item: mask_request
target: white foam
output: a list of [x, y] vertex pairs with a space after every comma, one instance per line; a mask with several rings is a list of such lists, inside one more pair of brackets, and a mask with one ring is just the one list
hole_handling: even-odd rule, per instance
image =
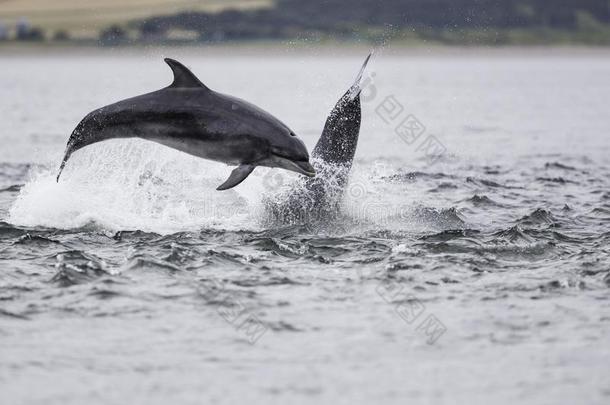
[[[228, 176], [232, 168], [222, 164], [197, 158], [147, 141], [133, 139], [129, 140], [114, 140], [89, 146], [75, 153], [68, 163], [58, 184], [55, 180], [58, 166], [53, 164], [30, 173], [31, 178], [21, 190], [9, 212], [7, 221], [17, 226], [74, 229], [84, 227], [97, 227], [106, 231], [139, 230], [165, 234], [183, 231], [198, 231], [204, 229], [235, 230], [260, 230], [264, 225], [264, 201], [272, 197], [282, 200], [290, 198], [295, 190], [295, 181], [300, 175], [283, 170], [258, 167], [248, 179], [232, 190], [220, 192], [215, 190]], [[406, 193], [403, 185], [388, 183], [384, 177], [396, 169], [375, 164], [355, 164], [345, 191], [343, 209], [345, 214], [357, 224], [368, 229], [412, 229], [415, 224], [412, 204], [423, 198], [421, 191], [411, 189]], [[438, 227], [425, 221], [423, 227]]]
[[204, 228], [230, 229], [254, 229], [257, 225], [255, 214], [260, 204], [260, 194], [255, 190], [260, 189], [261, 176], [252, 176], [237, 189], [221, 192], [214, 190], [229, 175], [231, 168], [225, 165], [200, 159], [148, 142], [135, 139], [129, 140], [110, 141], [91, 146], [75, 153], [68, 163], [59, 183], [55, 181], [57, 167], [53, 166], [34, 172], [9, 211], [8, 221], [18, 226], [42, 226], [63, 229], [70, 229], [93, 225], [109, 230], [141, 230], [162, 233], [196, 230]]

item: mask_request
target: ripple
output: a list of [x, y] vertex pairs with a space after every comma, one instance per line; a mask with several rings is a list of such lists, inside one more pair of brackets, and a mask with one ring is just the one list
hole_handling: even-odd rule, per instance
[[466, 182], [477, 186], [481, 186], [491, 188], [515, 189], [518, 189], [523, 187], [519, 187], [504, 185], [499, 183], [491, 180], [484, 179], [472, 177], [470, 177], [470, 176], [466, 178]]
[[474, 196], [463, 201], [468, 202], [470, 203], [476, 207], [498, 207], [503, 206], [485, 195], [481, 195], [475, 194]]
[[144, 270], [148, 272], [153, 271], [157, 271], [169, 275], [182, 271], [182, 269], [170, 263], [145, 254], [137, 254], [130, 258], [121, 268], [121, 273], [140, 271]]
[[310, 250], [307, 244], [297, 241], [293, 241], [285, 239], [263, 237], [265, 238], [260, 238], [252, 239], [253, 244], [264, 250], [273, 252], [281, 256], [296, 258], [303, 256]]
[[93, 255], [78, 251], [68, 251], [56, 255], [57, 262], [55, 266], [57, 271], [50, 281], [62, 287], [68, 287], [79, 284], [88, 283], [98, 279], [103, 276], [110, 275], [104, 269], [106, 266], [104, 261]]
[[266, 279], [256, 278], [252, 278], [240, 280], [236, 280], [232, 281], [233, 284], [242, 287], [270, 286], [296, 285], [310, 285], [310, 283], [304, 283], [295, 281], [289, 278], [284, 276], [285, 277], [273, 277]]
[[545, 169], [558, 169], [570, 171], [573, 171], [578, 170], [574, 167], [570, 166], [557, 162], [549, 162], [545, 163]]
[[23, 320], [27, 320], [31, 319], [28, 316], [24, 315], [14, 312], [4, 309], [0, 308], [0, 316]]
[[577, 184], [576, 182], [569, 180], [565, 179], [562, 177], [537, 177], [536, 180], [538, 181], [550, 183], [563, 184], [561, 185], [570, 183], [573, 184]]
[[430, 192], [444, 192], [448, 190], [454, 190], [459, 189], [459, 186], [455, 184], [447, 182], [442, 182], [436, 187], [432, 189], [430, 189]]
[[435, 180], [451, 178], [457, 178], [454, 176], [443, 173], [429, 173], [425, 172], [415, 171], [416, 172], [399, 173], [388, 176], [382, 176], [381, 179], [390, 182], [414, 182], [420, 180]]

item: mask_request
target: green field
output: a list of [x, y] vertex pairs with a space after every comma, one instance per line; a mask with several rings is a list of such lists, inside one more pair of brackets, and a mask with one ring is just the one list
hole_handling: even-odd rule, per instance
[[167, 14], [193, 10], [213, 12], [231, 8], [238, 9], [267, 7], [271, 5], [271, 0], [79, 0], [0, 0], [0, 20], [12, 27], [20, 18], [25, 17], [31, 24], [47, 31], [64, 30], [76, 35], [96, 35], [99, 30], [114, 23], [124, 23], [134, 19], [144, 18], [149, 16]]

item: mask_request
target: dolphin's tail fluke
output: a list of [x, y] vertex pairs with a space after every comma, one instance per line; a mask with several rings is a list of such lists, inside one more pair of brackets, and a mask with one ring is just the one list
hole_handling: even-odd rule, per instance
[[365, 60], [352, 86], [348, 91], [348, 96], [350, 100], [354, 100], [360, 93], [362, 89], [361, 87], [362, 79], [365, 70], [370, 59], [374, 53], [373, 49], [368, 55]]

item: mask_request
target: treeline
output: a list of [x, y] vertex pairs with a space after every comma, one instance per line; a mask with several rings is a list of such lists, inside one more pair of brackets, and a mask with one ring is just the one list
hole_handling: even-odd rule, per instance
[[196, 32], [201, 41], [213, 41], [256, 39], [286, 39], [325, 35], [336, 37], [367, 35], [378, 35], [389, 28], [396, 30], [420, 30], [424, 32], [455, 30], [472, 30], [542, 28], [565, 30], [578, 30], [584, 27], [607, 26], [610, 22], [610, 0], [276, 0], [274, 8], [254, 10], [229, 10], [218, 13], [192, 12], [150, 18], [135, 23], [143, 39], [162, 39], [169, 30], [185, 30]]
[[608, 23], [610, 18], [610, 1], [606, 0], [383, 0], [379, 1], [373, 0], [279, 0], [274, 12], [288, 17], [305, 25], [312, 25], [321, 28], [329, 28], [338, 23], [353, 23], [377, 26], [388, 24], [399, 27], [464, 28], [479, 28], [494, 27], [498, 28], [544, 26], [559, 28], [576, 28], [579, 13], [586, 12], [601, 22]]

